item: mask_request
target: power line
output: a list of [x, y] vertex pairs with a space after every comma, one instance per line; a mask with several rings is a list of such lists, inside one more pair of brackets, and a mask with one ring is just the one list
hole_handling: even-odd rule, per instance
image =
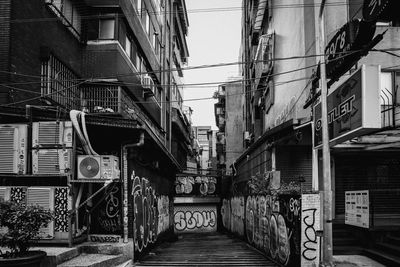
[[[59, 82], [70, 81], [77, 81], [77, 82], [85, 80], [85, 81], [105, 79], [110, 79], [118, 77], [122, 77], [137, 76], [145, 74], [152, 74], [166, 72], [176, 71], [179, 69], [171, 69], [167, 70], [163, 70], [146, 72], [128, 73], [124, 74], [118, 73], [114, 75], [110, 76], [94, 77], [78, 78], [74, 79], [47, 79], [50, 80], [54, 80]], [[260, 60], [254, 60], [250, 61], [242, 61], [222, 63], [209, 64], [187, 67], [179, 70], [188, 70], [210, 68], [226, 66], [233, 65], [239, 65], [251, 63], [261, 63], [266, 61]], [[310, 55], [298, 56], [275, 58], [268, 61], [281, 61], [298, 59], [318, 57], [322, 55], [316, 54]], [[205, 83], [181, 84], [175, 84], [180, 87], [188, 86], [201, 85], [234, 83], [240, 81], [240, 80], [232, 81], [213, 82]], [[28, 77], [33, 78], [42, 79], [43, 77], [39, 75], [31, 75], [19, 73], [0, 70], [0, 72], [23, 77]], [[340, 52], [335, 54], [342, 55], [349, 55], [360, 51], [362, 50], [350, 50], [352, 51]], [[400, 48], [391, 48], [387, 49], [380, 49], [375, 51], [395, 51], [400, 50]], [[176, 86], [169, 84], [156, 84], [159, 86]], [[135, 83], [130, 83], [120, 82], [124, 84], [137, 85], [142, 85]], [[18, 83], [3, 83], [2, 85], [7, 85], [16, 84]], [[110, 81], [110, 84], [116, 85], [116, 83]], [[37, 81], [38, 84], [41, 81]]]
[[[235, 7], [229, 7], [194, 9], [187, 9], [186, 12], [188, 14], [205, 13], [220, 12], [224, 12], [241, 11], [247, 8], [239, 6]], [[303, 8], [314, 8], [319, 7], [319, 4], [277, 4], [267, 7], [270, 9], [280, 9]], [[60, 18], [56, 17], [54, 18], [34, 18], [18, 19], [10, 20], [11, 23], [20, 23], [43, 22], [47, 22], [56, 21]], [[351, 6], [355, 5], [359, 5], [363, 3], [363, 1], [354, 1], [351, 3], [346, 3], [342, 1], [327, 3], [326, 6], [330, 7]], [[87, 15], [79, 16], [83, 19], [102, 18], [109, 18], [111, 14], [107, 14], [101, 15], [97, 14], [95, 15]], [[148, 14], [157, 15], [174, 14], [174, 11], [147, 11]], [[125, 14], [121, 13], [114, 13], [121, 17], [127, 16], [136, 16], [140, 17], [143, 12], [129, 12]], [[90, 9], [90, 7], [81, 8], [81, 10], [86, 9]], [[179, 14], [186, 13], [183, 11], [178, 11]], [[7, 17], [0, 17], [1, 20]]]

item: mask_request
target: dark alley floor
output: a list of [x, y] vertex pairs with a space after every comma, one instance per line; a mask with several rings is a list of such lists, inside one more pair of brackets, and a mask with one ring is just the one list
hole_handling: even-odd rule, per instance
[[278, 266], [267, 259], [254, 249], [248, 246], [245, 242], [235, 238], [232, 238], [226, 235], [218, 233], [212, 234], [196, 234], [179, 236], [179, 240], [175, 242], [161, 244], [142, 260], [136, 263], [136, 266], [222, 266]]

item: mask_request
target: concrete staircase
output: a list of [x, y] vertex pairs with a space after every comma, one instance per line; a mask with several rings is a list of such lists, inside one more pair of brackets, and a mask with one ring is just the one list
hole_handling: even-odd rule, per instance
[[121, 267], [128, 267], [133, 266], [132, 258], [133, 254], [132, 241], [128, 243], [85, 243], [72, 248], [38, 248], [46, 251], [48, 254], [43, 266], [54, 267], [58, 266], [63, 267], [114, 267], [112, 266]]

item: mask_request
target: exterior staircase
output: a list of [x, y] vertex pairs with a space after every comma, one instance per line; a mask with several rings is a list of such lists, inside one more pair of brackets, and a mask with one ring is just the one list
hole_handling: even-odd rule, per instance
[[85, 243], [72, 248], [51, 248], [41, 249], [46, 251], [48, 255], [43, 265], [43, 266], [54, 267], [58, 266], [63, 267], [129, 267], [134, 266], [132, 259], [133, 254], [132, 241], [126, 243]]

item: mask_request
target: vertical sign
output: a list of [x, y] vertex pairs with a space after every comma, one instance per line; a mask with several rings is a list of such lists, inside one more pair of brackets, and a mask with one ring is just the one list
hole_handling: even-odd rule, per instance
[[320, 194], [303, 194], [301, 200], [301, 266], [306, 267], [319, 266], [320, 254], [320, 241], [316, 233], [316, 231], [320, 230]]
[[356, 226], [364, 228], [369, 228], [369, 190], [363, 190], [361, 191], [345, 191], [345, 224]]

